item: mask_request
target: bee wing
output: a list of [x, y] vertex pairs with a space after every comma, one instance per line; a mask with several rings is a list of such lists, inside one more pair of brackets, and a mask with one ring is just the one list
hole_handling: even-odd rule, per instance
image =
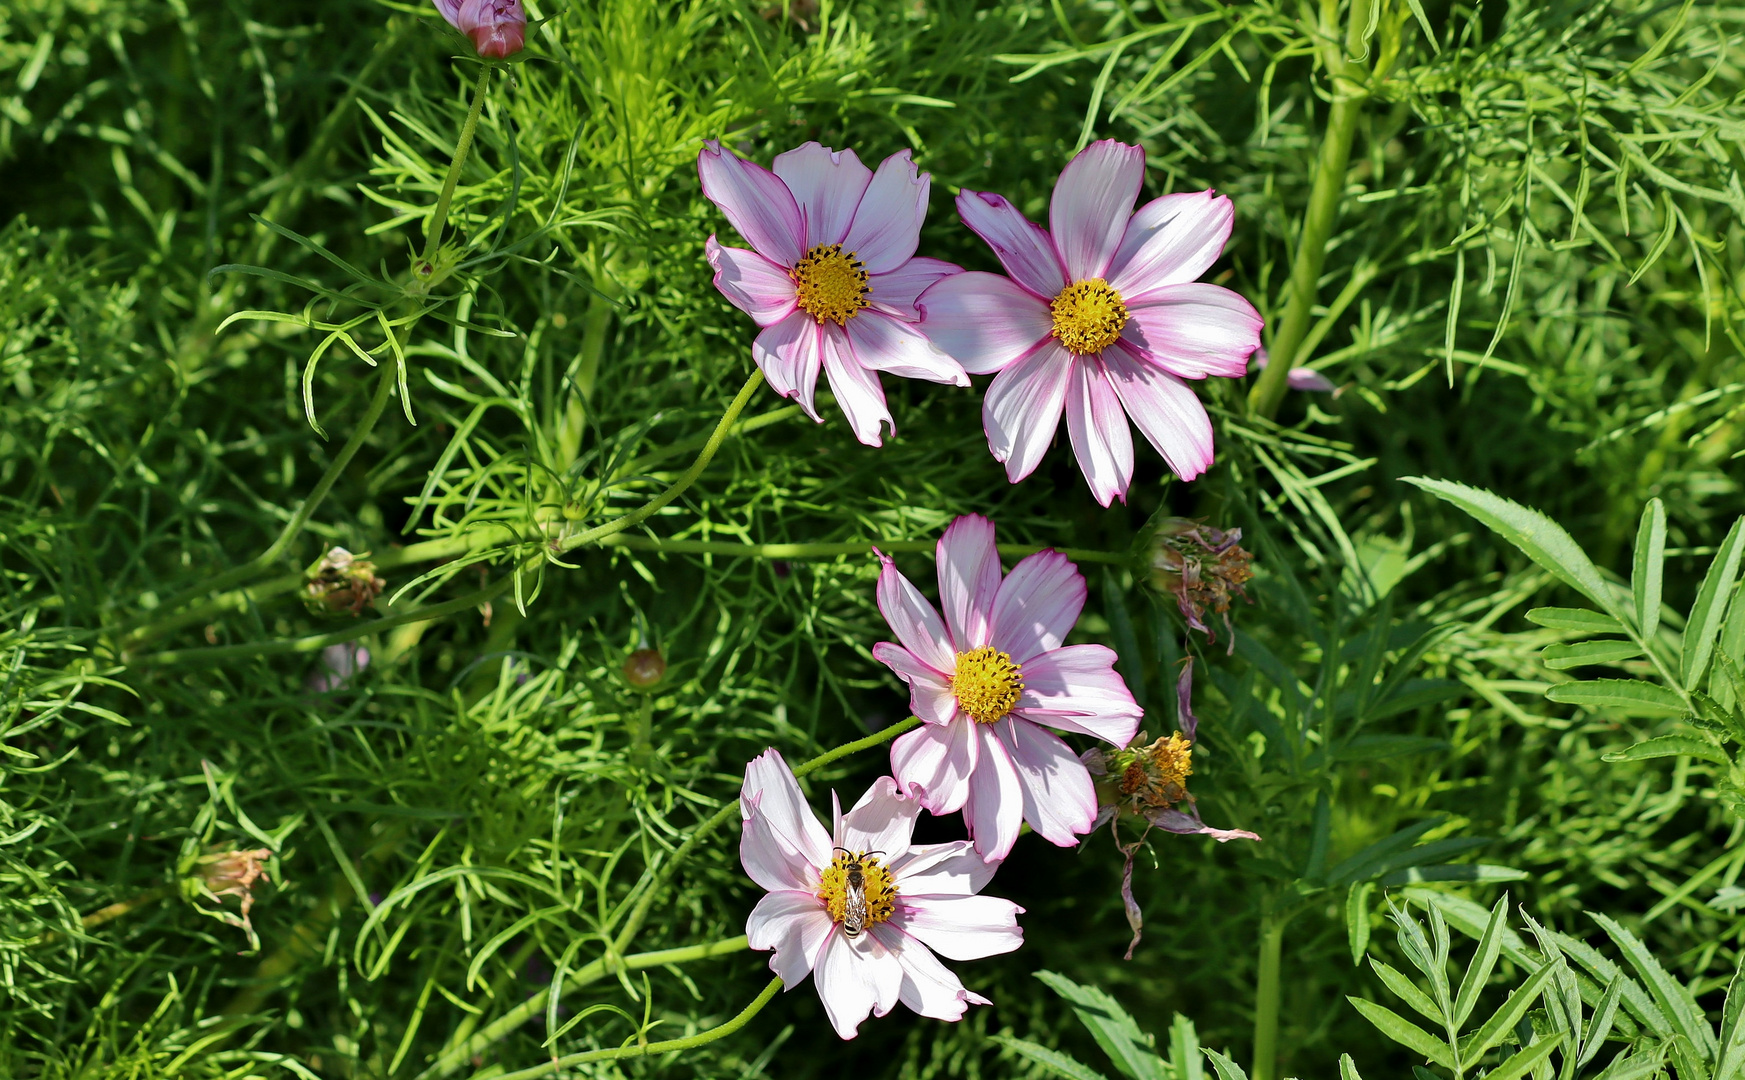
[[846, 888], [845, 897], [843, 927], [852, 934], [859, 933], [866, 922], [868, 911], [864, 887], [851, 884]]

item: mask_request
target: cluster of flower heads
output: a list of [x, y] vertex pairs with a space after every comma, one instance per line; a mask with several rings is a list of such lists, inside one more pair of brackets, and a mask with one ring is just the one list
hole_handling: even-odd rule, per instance
[[[1004, 574], [991, 521], [973, 514], [955, 520], [937, 543], [939, 609], [883, 555], [876, 599], [896, 641], [876, 644], [872, 653], [910, 687], [911, 710], [924, 724], [892, 743], [891, 768], [846, 815], [835, 801], [828, 833], [808, 807], [792, 772], [774, 749], [748, 764], [741, 796], [741, 858], [748, 875], [767, 891], [747, 922], [750, 947], [775, 951], [769, 965], [790, 989], [810, 974], [838, 1035], [851, 1039], [867, 1015], [883, 1016], [900, 1001], [921, 1015], [952, 1021], [986, 999], [968, 990], [938, 959], [971, 960], [1014, 950], [1022, 943], [1017, 904], [979, 894], [1011, 851], [1024, 824], [1053, 844], [1071, 847], [1100, 824], [1129, 813], [1170, 832], [1253, 839], [1254, 833], [1205, 827], [1186, 788], [1195, 723], [1189, 704], [1191, 681], [1181, 685], [1183, 732], [1144, 747], [1134, 737], [1143, 712], [1114, 667], [1116, 654], [1101, 645], [1064, 645], [1087, 599], [1086, 581], [1071, 561], [1054, 550], [1029, 555]], [[913, 827], [921, 811], [939, 816], [962, 811], [969, 840], [914, 846]], [[1095, 738], [1115, 748], [1076, 754], [1054, 730]], [[1130, 885], [1133, 843], [1123, 888], [1130, 919], [1137, 918]]]
[[983, 402], [983, 425], [990, 449], [1015, 484], [1037, 469], [1064, 416], [1078, 464], [1101, 505], [1126, 497], [1135, 465], [1129, 420], [1182, 479], [1194, 479], [1214, 461], [1211, 420], [1187, 381], [1244, 375], [1260, 341], [1261, 317], [1239, 293], [1197, 280], [1219, 258], [1233, 226], [1233, 204], [1212, 191], [1166, 195], [1133, 210], [1143, 182], [1144, 154], [1138, 147], [1106, 139], [1092, 144], [1067, 164], [1053, 192], [1048, 230], [1031, 223], [1003, 196], [964, 189], [955, 201], [962, 221], [991, 247], [1009, 276], [967, 271], [953, 264], [916, 255], [931, 182], [901, 150], [870, 171], [851, 150], [834, 151], [813, 142], [776, 156], [769, 171], [708, 142], [698, 158], [702, 190], [752, 248], [725, 247], [711, 235], [706, 248], [718, 289], [761, 327], [752, 354], [771, 386], [818, 420], [813, 394], [821, 369], [860, 442], [877, 447], [891, 420], [879, 373], [967, 387], [970, 374], [994, 376]]

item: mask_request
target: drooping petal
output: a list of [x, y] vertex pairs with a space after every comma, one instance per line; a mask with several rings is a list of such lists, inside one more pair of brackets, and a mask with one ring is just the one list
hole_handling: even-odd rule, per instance
[[1131, 420], [1181, 479], [1191, 481], [1213, 463], [1213, 433], [1210, 419], [1194, 392], [1179, 378], [1127, 352], [1120, 344], [1103, 352], [1102, 357], [1112, 384]]
[[1192, 695], [1194, 658], [1190, 655], [1184, 659], [1177, 683], [1178, 725], [1184, 737], [1191, 742], [1197, 738], [1198, 717], [1192, 710]]
[[875, 447], [882, 446], [881, 429], [888, 426], [894, 434], [894, 425], [878, 375], [856, 362], [847, 336], [838, 324], [827, 322], [820, 327], [824, 370], [831, 390], [856, 436], [862, 444]]
[[706, 258], [715, 271], [713, 283], [733, 305], [752, 317], [760, 327], [768, 327], [781, 321], [796, 310], [795, 284], [786, 270], [751, 250], [720, 245], [712, 234], [705, 244]]
[[1110, 140], [1101, 140], [1086, 147], [1064, 168], [1054, 189], [1050, 207], [1050, 232], [1069, 281], [1103, 278], [1123, 239], [1144, 177], [1144, 153], [1140, 148]]
[[1057, 430], [1064, 407], [1073, 356], [1053, 340], [1000, 372], [988, 388], [983, 407], [983, 423], [991, 454], [1005, 465], [1009, 481], [1015, 483], [1027, 477], [1040, 463]]
[[865, 192], [842, 242], [845, 251], [850, 251], [863, 263], [869, 275], [887, 273], [896, 269], [913, 256], [918, 245], [920, 229], [926, 215], [931, 175], [918, 172], [906, 148], [882, 161]]
[[911, 322], [920, 321], [920, 313], [915, 307], [915, 301], [928, 287], [945, 277], [963, 273], [963, 268], [947, 261], [917, 256], [891, 272], [869, 276], [867, 301], [870, 309], [887, 313]]
[[881, 570], [876, 593], [878, 605], [882, 614], [902, 645], [923, 662], [943, 674], [955, 671], [955, 657], [945, 625], [937, 612], [913, 584], [896, 568], [892, 559], [880, 553]]
[[1084, 578], [1071, 561], [1056, 551], [1046, 550], [1023, 558], [1003, 581], [995, 598], [992, 616], [992, 643], [1024, 667], [1026, 682], [1032, 657], [1058, 648], [1079, 617], [1088, 594]]
[[768, 821], [776, 835], [792, 850], [804, 856], [816, 867], [827, 866], [831, 860], [829, 837], [807, 803], [792, 772], [779, 752], [770, 748], [747, 764], [741, 797], [742, 818], [749, 818], [755, 811]]
[[899, 1000], [904, 971], [895, 951], [870, 934], [862, 934], [855, 940], [835, 931], [824, 944], [813, 973], [820, 998], [835, 1030], [844, 1040], [854, 1038], [869, 1013], [883, 1017]]
[[921, 809], [920, 803], [901, 794], [896, 780], [887, 775], [877, 779], [852, 810], [843, 815], [835, 844], [852, 852], [881, 852], [886, 860], [905, 854], [908, 850], [913, 829]]
[[965, 387], [970, 385], [969, 377], [957, 361], [936, 346], [913, 324], [875, 310], [864, 310], [843, 326], [857, 366], [870, 370], [888, 372], [896, 376]]
[[793, 267], [805, 252], [802, 243], [804, 223], [799, 209], [787, 187], [775, 174], [724, 150], [716, 140], [709, 140], [699, 156], [698, 167], [703, 193], [720, 209], [734, 227], [758, 253], [785, 267]]
[[809, 891], [778, 891], [769, 893], [760, 900], [749, 917], [746, 928], [749, 948], [760, 951], [775, 950], [769, 962], [770, 970], [783, 979], [786, 990], [791, 990], [811, 972], [814, 960], [827, 937], [835, 925], [817, 896]]
[[778, 155], [772, 160], [772, 170], [787, 186], [800, 210], [804, 223], [801, 245], [803, 250], [842, 242], [873, 173], [859, 159], [852, 149], [834, 151], [813, 141]]
[[900, 895], [911, 898], [920, 897], [973, 895], [978, 892], [992, 879], [1000, 864], [986, 862], [975, 853], [973, 843], [969, 841], [953, 841], [948, 843], [912, 846], [907, 856], [890, 864]]
[[943, 278], [923, 292], [915, 303], [922, 316], [921, 328], [935, 344], [958, 360], [970, 374], [987, 374], [999, 371], [1027, 357], [1052, 336], [1052, 316], [1048, 305], [999, 275], [972, 271]]
[[779, 833], [766, 816], [756, 812], [755, 806], [751, 815], [743, 817], [740, 841], [740, 854], [742, 865], [748, 876], [761, 887], [768, 891], [807, 890], [815, 887], [818, 875], [816, 864], [788, 835]]
[[964, 806], [965, 823], [977, 850], [986, 861], [997, 862], [1007, 857], [1016, 841], [1023, 821], [1023, 788], [1009, 752], [990, 728], [997, 726], [972, 722], [977, 743], [978, 761], [970, 780], [969, 794]]
[[953, 960], [975, 960], [1016, 950], [1023, 944], [1023, 933], [1015, 917], [1025, 909], [1010, 901], [995, 897], [970, 895], [900, 900], [890, 922], [937, 954]]
[[921, 805], [936, 816], [955, 812], [963, 807], [969, 796], [970, 780], [978, 765], [980, 740], [975, 735], [975, 722], [966, 716], [960, 715], [945, 725], [927, 724], [898, 738], [892, 743], [891, 758], [892, 772], [903, 790], [910, 791]]
[[1191, 814], [1175, 809], [1154, 809], [1147, 811], [1146, 818], [1155, 826], [1169, 832], [1184, 835], [1207, 835], [1222, 843], [1237, 839], [1258, 841], [1262, 838], [1257, 834], [1246, 830], [1218, 829], [1205, 825], [1199, 818], [1196, 807]]
[[1231, 290], [1207, 283], [1192, 282], [1155, 289], [1143, 303], [1128, 303], [1130, 317], [1122, 331], [1121, 339], [1174, 375], [1196, 379], [1212, 375], [1236, 378], [1246, 373], [1249, 357], [1259, 346], [1263, 319], [1247, 300]]
[[936, 725], [947, 724], [957, 715], [957, 705], [948, 675], [937, 671], [922, 661], [912, 652], [895, 643], [881, 642], [874, 645], [872, 652], [875, 659], [891, 668], [911, 689], [911, 710], [922, 719]]
[[1077, 846], [1077, 836], [1090, 832], [1097, 814], [1097, 799], [1089, 772], [1063, 740], [1035, 724], [1013, 716], [992, 726], [1003, 745], [1007, 748], [1020, 779], [1023, 796], [1023, 817], [1039, 835], [1060, 847]]
[[1099, 359], [1085, 356], [1074, 363], [1066, 400], [1066, 415], [1070, 441], [1082, 472], [1099, 503], [1107, 508], [1116, 497], [1125, 502], [1133, 471], [1133, 446], [1127, 417]]
[[1020, 714], [1036, 722], [1101, 739], [1122, 748], [1134, 737], [1143, 712], [1114, 666], [1117, 657], [1113, 651], [1101, 645], [1087, 644], [1061, 647], [1041, 654], [1023, 664], [1024, 688], [1017, 707]]
[[815, 408], [815, 389], [822, 362], [822, 350], [818, 326], [812, 317], [802, 311], [796, 310], [780, 322], [763, 330], [754, 341], [752, 351], [754, 360], [772, 389], [784, 397], [794, 399], [812, 420], [822, 422]]
[[962, 1019], [969, 1005], [991, 1005], [988, 999], [965, 989], [956, 975], [947, 968], [919, 941], [906, 935], [889, 923], [872, 927], [870, 932], [886, 945], [901, 964], [904, 975], [900, 990], [900, 1001], [919, 1015], [954, 1022]]
[[955, 202], [963, 223], [990, 245], [1007, 271], [1018, 284], [1044, 301], [1051, 300], [1068, 284], [1059, 256], [1047, 231], [1027, 220], [1010, 202], [1000, 195], [963, 189]]
[[984, 516], [972, 514], [958, 517], [945, 531], [936, 545], [938, 579], [943, 612], [957, 652], [966, 652], [989, 644], [989, 622], [993, 603], [1001, 581], [1001, 567], [995, 541], [995, 525]]
[[1108, 282], [1130, 305], [1144, 299], [1153, 288], [1196, 280], [1217, 261], [1232, 230], [1235, 210], [1230, 198], [1207, 191], [1165, 195], [1142, 206], [1129, 221], [1121, 244], [1109, 269]]

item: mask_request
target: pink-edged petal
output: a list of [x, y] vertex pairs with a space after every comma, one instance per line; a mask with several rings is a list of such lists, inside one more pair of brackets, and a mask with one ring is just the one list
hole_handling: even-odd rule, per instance
[[924, 291], [915, 303], [922, 316], [921, 328], [936, 345], [957, 359], [970, 374], [987, 374], [1000, 371], [1033, 353], [1042, 343], [1052, 339], [1052, 315], [1048, 304], [1018, 287], [1011, 279], [982, 272], [968, 272], [943, 278]]
[[992, 644], [1024, 666], [1026, 682], [1031, 659], [1059, 647], [1081, 613], [1087, 597], [1086, 581], [1069, 558], [1047, 549], [1022, 559], [1000, 585], [992, 611]]
[[1193, 480], [1213, 463], [1213, 433], [1209, 415], [1191, 388], [1180, 379], [1117, 346], [1100, 354], [1112, 384], [1131, 420], [1182, 480]]
[[920, 803], [901, 794], [896, 780], [888, 775], [877, 779], [852, 810], [843, 816], [835, 839], [836, 845], [853, 852], [880, 852], [888, 860], [905, 854], [908, 850], [915, 823], [921, 809]]
[[1023, 786], [1009, 752], [991, 728], [999, 726], [979, 724], [972, 721], [979, 759], [970, 781], [968, 798], [964, 806], [965, 823], [977, 850], [987, 862], [997, 862], [1007, 857], [1015, 843], [1023, 821]]
[[1001, 567], [996, 545], [994, 524], [982, 515], [971, 514], [958, 517], [948, 528], [937, 543], [936, 550], [941, 606], [957, 652], [961, 653], [988, 645], [991, 609], [1001, 581]]
[[749, 948], [760, 951], [775, 950], [769, 962], [770, 970], [783, 979], [786, 990], [791, 990], [810, 974], [814, 960], [835, 924], [816, 895], [810, 891], [778, 891], [769, 893], [760, 900], [749, 917], [746, 928]]
[[1246, 373], [1249, 357], [1259, 346], [1263, 319], [1247, 300], [1231, 290], [1207, 283], [1193, 282], [1156, 289], [1143, 303], [1128, 303], [1129, 319], [1121, 334], [1123, 340], [1171, 373], [1184, 378], [1201, 378], [1212, 375], [1236, 378]]
[[1007, 748], [1020, 779], [1023, 796], [1023, 816], [1037, 834], [1060, 847], [1077, 846], [1077, 836], [1090, 832], [1097, 815], [1097, 798], [1088, 770], [1062, 739], [1033, 723], [1014, 717], [993, 725], [1003, 746]]
[[786, 185], [799, 207], [804, 223], [801, 245], [802, 250], [842, 242], [873, 173], [859, 159], [852, 149], [834, 151], [813, 141], [776, 156], [772, 162], [772, 170]]
[[813, 970], [814, 981], [827, 1014], [838, 1035], [845, 1040], [855, 1038], [860, 1024], [869, 1014], [884, 1017], [900, 998], [903, 970], [895, 951], [869, 933], [853, 939], [838, 931], [827, 940]]
[[1073, 356], [1052, 339], [1031, 354], [1001, 371], [990, 385], [983, 405], [983, 423], [991, 454], [1005, 465], [1009, 481], [1015, 483], [1027, 477], [1040, 463], [1057, 430], [1064, 407]]
[[1057, 251], [1047, 231], [1029, 221], [1003, 196], [963, 189], [956, 200], [956, 205], [964, 224], [989, 244], [1007, 271], [1018, 284], [1040, 298], [1051, 299], [1064, 289], [1068, 282]]
[[1016, 950], [1023, 944], [1023, 933], [1015, 917], [1025, 909], [1010, 901], [995, 897], [969, 895], [949, 897], [930, 897], [918, 900], [899, 899], [898, 908], [890, 922], [940, 956], [955, 960], [975, 960]]
[[1022, 667], [1024, 687], [1016, 710], [1024, 717], [1057, 728], [1098, 738], [1122, 748], [1133, 739], [1143, 712], [1114, 666], [1117, 658], [1113, 651], [1101, 645], [1085, 644], [1058, 648], [1026, 661]]
[[944, 277], [962, 273], [963, 269], [955, 264], [932, 258], [915, 257], [891, 272], [869, 276], [867, 301], [871, 310], [881, 311], [911, 322], [919, 321], [920, 314], [915, 307], [915, 301], [926, 289]]
[[877, 311], [864, 310], [847, 322], [844, 328], [857, 365], [870, 370], [887, 372], [900, 377], [966, 387], [971, 384], [968, 375], [955, 359], [937, 347], [913, 324]]
[[1104, 277], [1124, 237], [1144, 177], [1144, 153], [1140, 148], [1112, 140], [1101, 140], [1086, 147], [1063, 170], [1053, 192], [1050, 209], [1050, 233], [1070, 281]]
[[1173, 194], [1155, 199], [1141, 207], [1129, 221], [1122, 241], [1109, 269], [1107, 281], [1130, 304], [1144, 299], [1151, 289], [1196, 280], [1217, 261], [1232, 230], [1235, 212], [1231, 200], [1210, 191]]
[[808, 890], [816, 887], [819, 871], [809, 855], [803, 853], [791, 838], [778, 832], [771, 822], [754, 807], [752, 814], [743, 817], [740, 841], [740, 854], [742, 865], [748, 876], [767, 891]]
[[900, 988], [900, 1001], [919, 1015], [946, 1021], [960, 1021], [970, 1004], [991, 1004], [988, 999], [965, 989], [956, 975], [947, 968], [920, 942], [904, 934], [889, 923], [872, 927], [871, 933], [887, 944], [902, 966], [904, 976]]
[[888, 426], [894, 434], [894, 424], [877, 374], [858, 363], [849, 340], [842, 327], [828, 321], [820, 327], [824, 371], [831, 390], [857, 438], [862, 444], [874, 447], [882, 446], [881, 429]]
[[459, 28], [458, 19], [463, 0], [434, 0], [434, 5], [445, 20], [452, 26]]
[[871, 275], [892, 272], [913, 256], [918, 245], [920, 229], [926, 214], [931, 175], [918, 172], [907, 150], [902, 150], [882, 161], [865, 192], [842, 242], [845, 251], [853, 252]]
[[793, 267], [805, 252], [802, 244], [803, 218], [788, 187], [773, 173], [724, 150], [716, 140], [709, 140], [698, 157], [698, 169], [703, 193], [721, 210], [736, 230], [762, 255], [783, 266]]
[[950, 722], [957, 714], [957, 705], [949, 676], [935, 670], [902, 646], [888, 642], [881, 642], [874, 645], [872, 652], [875, 659], [891, 668], [910, 688], [911, 696], [910, 703], [913, 713], [933, 725], [942, 725]]
[[747, 763], [741, 796], [742, 818], [749, 818], [754, 813], [761, 815], [771, 826], [775, 834], [789, 849], [802, 855], [816, 867], [826, 867], [831, 861], [830, 838], [807, 803], [791, 770], [779, 752], [771, 748]]
[[805, 312], [796, 310], [780, 322], [763, 330], [753, 342], [753, 358], [772, 389], [784, 397], [794, 399], [813, 420], [821, 422], [815, 406], [815, 389], [822, 362], [822, 347], [817, 323]]
[[927, 724], [898, 738], [892, 743], [891, 758], [892, 772], [902, 789], [910, 792], [923, 807], [936, 816], [952, 813], [962, 808], [969, 797], [971, 778], [977, 767], [980, 742], [975, 735], [975, 721], [962, 714], [946, 725]]
[[912, 846], [908, 855], [890, 865], [900, 895], [911, 898], [972, 895], [979, 892], [992, 878], [1000, 864], [987, 862], [975, 854], [973, 842], [968, 841], [953, 841], [948, 843]]
[[715, 271], [713, 283], [733, 305], [752, 317], [760, 327], [775, 325], [796, 310], [796, 296], [794, 282], [786, 270], [751, 250], [722, 246], [712, 234], [705, 244], [706, 258]]
[[1066, 401], [1066, 414], [1069, 436], [1076, 458], [1093, 494], [1102, 506], [1107, 507], [1118, 497], [1125, 503], [1133, 471], [1133, 446], [1127, 417], [1099, 359], [1086, 356], [1073, 365]]
[[1147, 812], [1147, 818], [1155, 826], [1169, 832], [1184, 835], [1209, 835], [1221, 843], [1236, 839], [1259, 841], [1261, 837], [1257, 834], [1246, 830], [1230, 830], [1213, 828], [1204, 824], [1197, 815], [1197, 809], [1193, 815], [1172, 809], [1155, 809]]
[[896, 568], [893, 559], [880, 553], [881, 569], [876, 592], [879, 609], [901, 645], [923, 663], [943, 674], [955, 671], [955, 657], [945, 625], [938, 613], [913, 584]]

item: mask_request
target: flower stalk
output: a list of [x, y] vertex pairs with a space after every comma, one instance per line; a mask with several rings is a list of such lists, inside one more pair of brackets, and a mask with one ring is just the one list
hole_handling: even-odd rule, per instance
[[1277, 1080], [1277, 1045], [1279, 1018], [1282, 997], [1281, 968], [1283, 934], [1288, 917], [1273, 910], [1269, 904], [1261, 921], [1255, 1000], [1255, 1014], [1253, 1044], [1252, 1080]]

